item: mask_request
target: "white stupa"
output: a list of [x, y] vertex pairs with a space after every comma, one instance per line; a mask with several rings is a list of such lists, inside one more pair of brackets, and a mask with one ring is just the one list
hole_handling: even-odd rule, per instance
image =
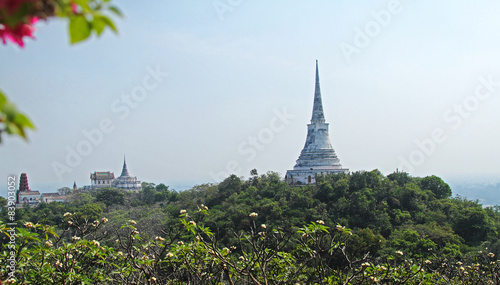
[[316, 76], [314, 100], [312, 116], [311, 122], [308, 126], [308, 131], [305, 145], [293, 169], [287, 171], [285, 178], [288, 183], [293, 185], [314, 184], [316, 175], [324, 175], [333, 173], [350, 172], [347, 168], [343, 168], [331, 144], [329, 137], [329, 124], [325, 122], [320, 88], [318, 67], [318, 63], [316, 60]]

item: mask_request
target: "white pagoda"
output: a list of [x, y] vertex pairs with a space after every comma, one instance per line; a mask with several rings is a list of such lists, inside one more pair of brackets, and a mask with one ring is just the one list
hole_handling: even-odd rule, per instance
[[121, 175], [117, 178], [114, 181], [112, 186], [116, 188], [125, 190], [134, 191], [140, 191], [142, 188], [141, 183], [142, 182], [137, 180], [137, 177], [131, 177], [129, 174], [124, 156], [124, 162]]
[[297, 185], [314, 184], [316, 175], [324, 175], [334, 173], [349, 172], [347, 168], [343, 168], [331, 144], [329, 137], [329, 124], [325, 122], [320, 88], [318, 66], [318, 61], [316, 61], [316, 74], [315, 89], [313, 109], [311, 122], [308, 126], [308, 130], [305, 145], [293, 169], [287, 171], [285, 178], [288, 183], [292, 185]]

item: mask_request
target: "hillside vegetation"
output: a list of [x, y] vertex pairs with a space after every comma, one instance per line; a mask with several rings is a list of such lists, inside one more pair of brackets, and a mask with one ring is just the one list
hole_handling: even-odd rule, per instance
[[[496, 258], [500, 252], [500, 207], [484, 207], [476, 201], [451, 196], [452, 190], [441, 178], [434, 176], [419, 178], [400, 171], [384, 177], [378, 170], [316, 177], [317, 184], [298, 187], [288, 186], [277, 173], [256, 174], [246, 180], [233, 175], [218, 184], [203, 184], [179, 193], [162, 184], [144, 183], [142, 192], [135, 193], [109, 188], [88, 192], [73, 193], [74, 200], [67, 204], [53, 203], [31, 208], [18, 208], [15, 213], [18, 224], [26, 224], [16, 241], [16, 246], [20, 251], [17, 270], [24, 271], [21, 279], [26, 281], [38, 279], [44, 271], [34, 272], [35, 264], [45, 264], [51, 269], [43, 275], [47, 282], [65, 281], [64, 285], [98, 281], [107, 284], [164, 284], [169, 282], [173, 284], [271, 284], [305, 283], [360, 284], [375, 282], [398, 284], [472, 283], [477, 284], [498, 284], [500, 262]], [[80, 258], [64, 259], [58, 257], [70, 254], [80, 243], [87, 253], [96, 250], [94, 257], [81, 253]], [[6, 249], [9, 236], [3, 228], [2, 243]], [[2, 211], [2, 221], [7, 221], [7, 208]], [[6, 280], [8, 270], [2, 269]]]

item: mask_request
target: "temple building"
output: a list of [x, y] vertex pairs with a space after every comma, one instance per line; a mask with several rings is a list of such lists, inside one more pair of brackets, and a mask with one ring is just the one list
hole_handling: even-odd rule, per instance
[[97, 188], [108, 187], [112, 187], [112, 185], [115, 180], [114, 173], [112, 172], [106, 171], [108, 172], [95, 172], [90, 174], [91, 185], [90, 186], [91, 189]]
[[71, 196], [63, 195], [59, 194], [61, 193], [42, 193], [41, 195], [40, 202], [45, 203], [58, 202], [65, 203], [69, 201], [70, 197]]
[[[88, 190], [107, 187], [112, 187], [125, 190], [134, 191], [138, 191], [142, 190], [141, 181], [137, 181], [137, 177], [132, 177], [129, 173], [127, 167], [126, 161], [124, 156], [124, 161], [122, 171], [120, 176], [115, 179], [114, 173], [109, 171], [103, 172], [97, 172], [91, 173], [90, 177], [91, 181], [91, 185], [87, 185], [83, 187], [83, 190]], [[76, 182], [73, 187], [76, 188]]]
[[141, 182], [137, 180], [137, 177], [131, 177], [129, 174], [126, 163], [126, 162], [124, 157], [124, 162], [122, 170], [120, 177], [116, 178], [112, 186], [116, 188], [125, 190], [134, 191], [139, 191], [142, 189]]
[[318, 63], [316, 60], [316, 69], [315, 88], [313, 108], [311, 123], [307, 125], [308, 129], [305, 145], [293, 169], [287, 171], [285, 179], [289, 184], [294, 185], [314, 184], [316, 175], [324, 175], [334, 173], [346, 173], [350, 170], [343, 168], [331, 144], [329, 137], [329, 124], [325, 122], [320, 87], [319, 78]]
[[29, 206], [36, 205], [40, 202], [40, 192], [38, 191], [32, 191], [29, 187], [27, 175], [26, 173], [22, 173], [20, 177], [19, 189], [18, 189], [17, 193], [16, 206], [20, 206], [27, 205]]

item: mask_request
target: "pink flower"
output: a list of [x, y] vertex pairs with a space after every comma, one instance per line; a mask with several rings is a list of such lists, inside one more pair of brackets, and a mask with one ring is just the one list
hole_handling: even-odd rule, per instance
[[34, 38], [33, 33], [36, 30], [33, 24], [38, 21], [38, 18], [32, 17], [28, 23], [20, 23], [14, 28], [4, 25], [0, 25], [0, 38], [5, 45], [7, 39], [14, 43], [18, 44], [20, 47], [24, 47], [23, 37], [27, 37]]
[[75, 2], [72, 2], [71, 5], [71, 9], [74, 14], [78, 14], [79, 7], [78, 6]]

